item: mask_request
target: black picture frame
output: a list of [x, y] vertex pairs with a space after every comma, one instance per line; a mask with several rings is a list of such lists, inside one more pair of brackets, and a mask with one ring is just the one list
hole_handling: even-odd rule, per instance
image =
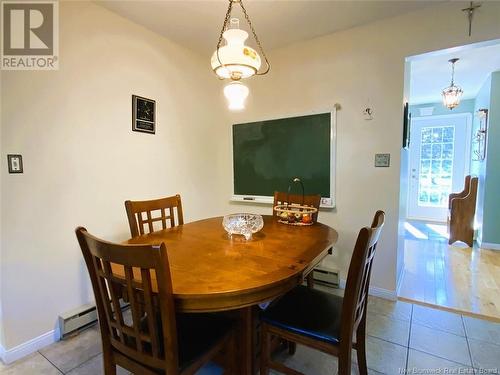
[[402, 148], [405, 149], [409, 149], [410, 145], [411, 118], [411, 114], [409, 111], [409, 105], [407, 101], [404, 105], [403, 118], [403, 131]]
[[138, 132], [153, 134], [155, 134], [156, 128], [156, 104], [155, 100], [150, 99], [146, 98], [136, 95], [132, 95], [132, 130]]
[[8, 170], [10, 174], [24, 173], [23, 172], [23, 168], [22, 155], [16, 154], [9, 154], [7, 155], [8, 165]]

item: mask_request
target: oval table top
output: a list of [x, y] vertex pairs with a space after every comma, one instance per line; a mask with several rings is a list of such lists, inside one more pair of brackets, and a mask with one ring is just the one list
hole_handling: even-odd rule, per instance
[[156, 244], [164, 242], [166, 246], [171, 270], [173, 292], [178, 310], [186, 312], [217, 311], [241, 308], [269, 300], [283, 294], [301, 282], [304, 276], [321, 261], [337, 240], [338, 235], [335, 230], [326, 225], [319, 223], [309, 226], [292, 226], [279, 223], [273, 216], [264, 215], [264, 227], [247, 242], [241, 235], [230, 238], [222, 226], [222, 217], [216, 217], [193, 222], [133, 238], [125, 242], [131, 244]]

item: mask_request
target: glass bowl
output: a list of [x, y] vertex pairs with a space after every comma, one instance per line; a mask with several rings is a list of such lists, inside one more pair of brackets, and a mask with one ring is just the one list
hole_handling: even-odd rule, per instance
[[234, 234], [240, 235], [244, 236], [246, 240], [250, 240], [252, 238], [252, 234], [259, 232], [264, 226], [264, 222], [262, 216], [257, 214], [242, 213], [233, 214], [225, 215], [223, 219], [222, 224], [224, 228], [231, 237]]

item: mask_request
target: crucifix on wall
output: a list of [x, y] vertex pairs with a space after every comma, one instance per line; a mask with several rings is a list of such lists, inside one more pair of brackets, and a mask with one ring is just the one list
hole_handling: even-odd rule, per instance
[[469, 29], [469, 31], [468, 35], [471, 36], [472, 27], [472, 23], [474, 12], [482, 5], [478, 4], [474, 4], [473, 0], [472, 2], [471, 0], [469, 7], [467, 8], [462, 9], [462, 11], [466, 13], [468, 18], [469, 26], [468, 31]]

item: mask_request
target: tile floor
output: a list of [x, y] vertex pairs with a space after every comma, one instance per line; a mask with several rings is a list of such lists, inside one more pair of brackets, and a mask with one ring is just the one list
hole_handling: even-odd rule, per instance
[[[392, 302], [376, 298], [369, 298], [368, 317], [367, 360], [370, 374], [386, 374], [391, 375], [402, 374], [406, 368], [413, 374], [423, 373], [432, 374], [500, 374], [500, 324], [402, 302]], [[102, 375], [102, 359], [99, 334], [97, 327], [93, 327], [70, 339], [58, 342], [8, 366], [0, 364], [0, 375], [46, 375], [59, 374], [82, 375]], [[299, 345], [295, 355], [291, 357], [284, 353], [278, 354], [288, 365], [310, 375], [337, 374], [337, 363], [335, 358]], [[213, 375], [221, 373], [220, 369], [213, 365], [200, 370], [199, 375]], [[119, 375], [129, 374], [126, 370], [120, 369]], [[353, 373], [357, 375], [356, 364], [353, 364]], [[354, 362], [356, 357], [353, 351]]]

